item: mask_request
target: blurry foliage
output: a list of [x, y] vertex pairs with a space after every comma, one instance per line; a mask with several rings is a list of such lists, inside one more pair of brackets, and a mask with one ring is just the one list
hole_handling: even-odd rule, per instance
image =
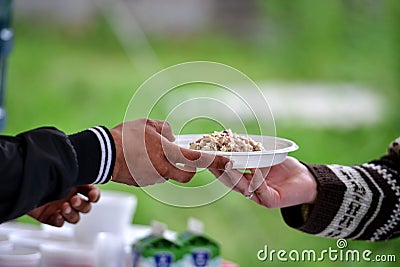
[[[277, 135], [295, 140], [301, 148], [292, 155], [304, 161], [315, 163], [357, 164], [378, 157], [384, 153], [388, 143], [400, 134], [398, 105], [400, 81], [400, 2], [396, 0], [366, 1], [347, 0], [337, 1], [300, 0], [296, 1], [272, 0], [260, 1], [259, 5], [262, 21], [259, 32], [251, 38], [244, 38], [212, 30], [201, 35], [186, 37], [150, 37], [150, 42], [161, 62], [165, 66], [192, 60], [206, 60], [222, 62], [237, 68], [256, 80], [315, 80], [331, 82], [339, 81], [362, 83], [386, 95], [390, 104], [388, 116], [379, 124], [352, 130], [330, 129], [316, 129], [301, 125], [283, 126], [277, 121]], [[15, 26], [16, 34], [15, 49], [10, 60], [9, 80], [7, 93], [8, 125], [5, 133], [14, 135], [21, 131], [44, 125], [54, 125], [69, 133], [97, 124], [111, 127], [123, 120], [125, 110], [134, 92], [143, 80], [135, 71], [107, 23], [100, 17], [91, 25], [86, 25], [81, 29], [70, 29], [53, 24], [19, 20], [16, 16]], [[154, 219], [166, 222], [173, 230], [180, 231], [185, 228], [187, 217], [192, 216], [204, 220], [207, 234], [221, 242], [223, 256], [239, 263], [243, 266], [267, 266], [269, 262], [259, 263], [256, 258], [257, 251], [267, 245], [274, 249], [325, 249], [336, 246], [335, 241], [312, 236], [290, 229], [284, 224], [278, 210], [268, 210], [246, 200], [243, 196], [233, 193], [216, 202], [204, 207], [188, 209], [170, 207], [158, 202], [145, 194], [142, 190], [121, 185], [109, 184], [101, 188], [122, 190], [138, 195], [139, 204], [134, 223], [147, 224]], [[397, 253], [400, 248], [400, 238], [391, 241], [378, 243], [350, 242], [349, 248], [370, 249], [375, 253]], [[293, 266], [364, 266], [360, 263], [325, 262], [321, 263], [293, 263]], [[211, 174], [204, 172], [197, 175], [198, 179], [209, 180]], [[389, 263], [380, 263], [379, 266], [394, 266]], [[273, 261], [274, 267], [285, 264]]]

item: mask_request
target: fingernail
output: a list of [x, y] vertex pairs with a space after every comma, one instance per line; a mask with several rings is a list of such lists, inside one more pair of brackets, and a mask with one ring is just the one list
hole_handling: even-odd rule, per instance
[[233, 165], [232, 161], [228, 161], [230, 162], [226, 163], [225, 168], [225, 170], [232, 170], [233, 166]]
[[252, 192], [256, 191], [257, 187], [259, 186], [257, 182], [254, 177], [253, 177], [249, 184], [248, 189], [248, 191], [252, 193]]
[[249, 194], [254, 193], [255, 190], [253, 185], [251, 184], [249, 184], [248, 189]]
[[76, 207], [79, 207], [81, 204], [81, 199], [79, 198], [78, 197], [75, 201], [74, 205], [72, 206]]
[[248, 188], [249, 192], [253, 192], [257, 190], [262, 184], [264, 180], [264, 179], [257, 174], [258, 175], [254, 174], [249, 184]]
[[65, 214], [70, 214], [71, 212], [72, 211], [70, 206], [68, 206], [64, 211]]
[[64, 218], [60, 215], [56, 218], [56, 225], [54, 226], [58, 227], [62, 227], [63, 226], [65, 221], [64, 222]]

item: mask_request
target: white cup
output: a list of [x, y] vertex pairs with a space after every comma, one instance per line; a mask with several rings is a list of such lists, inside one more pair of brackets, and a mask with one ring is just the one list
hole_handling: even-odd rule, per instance
[[41, 255], [38, 251], [27, 249], [13, 249], [15, 250], [4, 251], [0, 251], [0, 266], [3, 267], [39, 267], [40, 265]]
[[10, 241], [8, 236], [4, 234], [0, 234], [0, 251], [8, 251], [12, 250], [13, 246], [13, 245]]
[[31, 224], [27, 223], [23, 223], [12, 221], [8, 221], [10, 222], [1, 223], [0, 226], [0, 234], [3, 234], [8, 235], [15, 232], [26, 231], [28, 230], [33, 231], [37, 231], [41, 229], [36, 225]]
[[67, 243], [72, 242], [72, 238], [61, 236], [54, 236], [47, 232], [38, 230], [23, 230], [14, 232], [9, 235], [11, 241], [14, 245], [14, 247], [19, 248], [25, 248], [30, 249], [39, 250], [41, 244], [50, 243]]
[[95, 267], [95, 256], [93, 248], [88, 246], [81, 245], [73, 243], [67, 244], [57, 244], [44, 244], [40, 246], [40, 250], [42, 255], [41, 267]]
[[137, 204], [137, 198], [131, 194], [114, 191], [102, 191], [100, 199], [98, 203], [94, 203], [90, 212], [86, 214], [81, 214], [81, 219], [74, 227], [75, 240], [80, 243], [94, 245], [97, 235], [101, 232], [106, 232], [111, 233], [119, 237], [123, 237], [124, 233], [131, 223]]
[[57, 227], [46, 224], [41, 224], [41, 227], [42, 231], [49, 234], [49, 236], [56, 238], [61, 238], [73, 240], [74, 238], [74, 231], [73, 229], [74, 225], [67, 222], [65, 222], [62, 227]]
[[95, 266], [98, 267], [118, 267], [125, 266], [125, 251], [124, 242], [122, 238], [115, 235], [115, 234], [104, 232], [100, 232], [97, 236], [95, 243], [95, 253], [96, 257]]

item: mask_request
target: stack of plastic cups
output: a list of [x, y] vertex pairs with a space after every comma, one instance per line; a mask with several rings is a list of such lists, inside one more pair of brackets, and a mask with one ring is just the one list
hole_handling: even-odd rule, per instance
[[4, 251], [8, 251], [12, 250], [13, 246], [11, 242], [9, 240], [8, 236], [3, 234], [0, 234], [0, 252]]
[[90, 245], [94, 245], [98, 234], [102, 232], [112, 233], [118, 237], [123, 238], [127, 229], [128, 229], [131, 223], [134, 213], [136, 209], [137, 201], [136, 197], [130, 194], [116, 191], [102, 191], [101, 197], [98, 203], [94, 204], [90, 212], [86, 214], [81, 214], [81, 219], [74, 228], [75, 239], [78, 243]]
[[13, 32], [11, 29], [12, 0], [0, 0], [0, 132], [4, 128], [6, 117], [6, 112], [4, 106], [4, 100], [6, 80], [7, 60], [7, 55], [11, 52], [12, 48], [13, 38]]
[[40, 267], [41, 254], [37, 251], [28, 249], [17, 249], [13, 248], [13, 244], [10, 241], [7, 235], [0, 234], [0, 267]]
[[103, 191], [99, 202], [93, 205], [91, 211], [87, 214], [82, 214], [79, 223], [73, 227], [74, 237], [73, 241], [47, 243], [40, 245], [40, 250], [42, 254], [42, 267], [127, 267], [130, 259], [126, 248], [125, 236], [129, 228], [136, 207], [137, 199], [133, 196], [127, 193], [108, 191]]
[[5, 267], [40, 267], [41, 254], [38, 251], [26, 249], [14, 249], [10, 250], [0, 251], [0, 266]]
[[116, 191], [102, 191], [102, 195], [99, 202], [92, 206], [90, 213], [86, 214], [82, 214], [80, 222], [74, 227], [75, 241], [81, 244], [85, 244], [93, 247], [96, 255], [96, 267], [112, 267], [127, 266], [125, 257], [129, 258], [130, 246], [126, 246], [125, 236], [129, 228], [136, 209], [137, 201], [136, 197], [130, 194]]
[[95, 257], [94, 250], [90, 247], [84, 245], [74, 244], [58, 244], [55, 243], [51, 244], [45, 244], [41, 245], [40, 250], [42, 254], [42, 260], [41, 267], [95, 267]]

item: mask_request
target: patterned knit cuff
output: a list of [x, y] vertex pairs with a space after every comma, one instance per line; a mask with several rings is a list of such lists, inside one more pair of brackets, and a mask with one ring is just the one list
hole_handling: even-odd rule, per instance
[[387, 155], [392, 155], [396, 156], [400, 158], [400, 137], [397, 138], [397, 139], [390, 144], [387, 152]]
[[333, 235], [335, 233], [330, 233], [329, 226], [332, 222], [341, 206], [346, 190], [346, 186], [335, 174], [332, 170], [325, 165], [310, 165], [303, 163], [315, 177], [318, 185], [318, 194], [314, 205], [309, 205], [308, 210], [308, 219], [304, 222], [303, 205], [301, 205], [285, 208], [281, 210], [284, 219], [287, 224], [292, 227], [308, 233], [316, 235], [316, 234], [324, 236]]
[[111, 178], [115, 162], [115, 145], [112, 137], [108, 129], [104, 127], [96, 126], [82, 132], [69, 136], [76, 152], [79, 168], [79, 173], [77, 185], [90, 184], [103, 184], [108, 182]]
[[308, 216], [304, 216], [304, 205], [295, 206], [282, 209], [283, 218], [289, 226], [314, 235], [336, 238], [358, 239], [374, 241], [390, 239], [400, 235], [400, 137], [389, 146], [387, 155], [371, 162], [357, 166], [325, 165], [305, 165], [315, 177], [318, 185], [318, 194], [315, 204], [308, 206]]

